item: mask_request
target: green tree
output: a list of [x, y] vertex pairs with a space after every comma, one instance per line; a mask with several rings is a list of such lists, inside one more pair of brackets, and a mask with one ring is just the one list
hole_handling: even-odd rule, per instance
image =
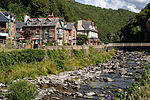
[[0, 11], [7, 11], [5, 9], [1, 8], [0, 7]]
[[77, 37], [77, 45], [80, 45], [87, 44], [88, 40], [88, 36], [86, 35], [78, 34]]
[[29, 5], [28, 10], [30, 13], [32, 17], [44, 17], [48, 16], [49, 12], [50, 14], [49, 0], [32, 0]]
[[121, 29], [121, 36], [125, 37], [122, 39], [122, 42], [150, 42], [149, 38], [148, 40], [149, 35], [147, 31], [146, 30], [146, 23], [150, 17], [150, 2], [141, 12], [137, 14], [129, 20], [127, 24]]
[[22, 4], [15, 3], [11, 3], [13, 4], [9, 5], [9, 11], [13, 13], [17, 16], [21, 16], [16, 18], [18, 19], [16, 20], [20, 20], [24, 18], [24, 13], [25, 11]]

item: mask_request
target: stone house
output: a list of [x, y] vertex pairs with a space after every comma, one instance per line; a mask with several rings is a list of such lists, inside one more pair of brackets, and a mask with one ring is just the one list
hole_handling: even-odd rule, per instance
[[3, 40], [3, 42], [9, 39], [12, 41], [13, 40], [14, 40], [15, 35], [16, 31], [16, 27], [15, 23], [16, 17], [15, 15], [9, 12], [0, 12], [0, 37], [1, 43]]
[[31, 40], [40, 43], [38, 44], [45, 43], [51, 43], [61, 45], [63, 44], [63, 27], [62, 29], [63, 23], [63, 19], [59, 17], [48, 16], [48, 18], [30, 18], [26, 15], [24, 16], [29, 18], [23, 18], [27, 20], [23, 21], [25, 22], [25, 25], [23, 27], [23, 31], [29, 31], [29, 32], [34, 34], [31, 39]]
[[78, 20], [77, 30], [77, 34], [81, 34], [86, 35], [88, 36], [89, 40], [88, 44], [91, 45], [97, 45], [99, 43], [98, 32], [97, 28], [94, 23], [95, 22], [83, 20]]
[[64, 25], [63, 29], [64, 31], [64, 43], [69, 43], [71, 45], [76, 45], [76, 39], [77, 35], [75, 34], [77, 34], [76, 27], [74, 22], [65, 22]]

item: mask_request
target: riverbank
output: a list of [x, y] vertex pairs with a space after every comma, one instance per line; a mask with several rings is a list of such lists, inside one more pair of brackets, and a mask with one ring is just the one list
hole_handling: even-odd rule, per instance
[[[114, 99], [118, 93], [123, 93], [124, 89], [128, 86], [128, 87], [132, 87], [132, 83], [142, 79], [141, 75], [144, 71], [143, 62], [150, 62], [150, 57], [146, 55], [141, 52], [135, 51], [137, 52], [126, 52], [122, 51], [116, 52], [116, 55], [113, 54], [113, 52], [105, 52], [99, 51], [95, 52], [95, 50], [91, 48], [90, 52], [87, 57], [86, 55], [85, 57], [86, 51], [72, 51], [75, 53], [72, 55], [68, 55], [67, 51], [62, 49], [63, 53], [61, 50], [55, 51], [49, 51], [49, 53], [48, 53], [51, 63], [52, 61], [54, 62], [49, 64], [56, 64], [55, 67], [57, 71], [59, 67], [60, 72], [55, 73], [52, 75], [42, 75], [42, 73], [40, 77], [36, 76], [32, 77], [25, 77], [24, 79], [37, 86], [40, 92], [36, 99], [36, 100], [40, 99], [45, 100], [50, 99], [71, 100], [73, 99], [78, 100], [95, 99], [97, 100], [107, 98], [112, 98]], [[34, 66], [32, 67], [41, 66], [36, 69], [42, 68], [47, 69], [41, 65], [50, 66], [51, 73], [53, 68], [48, 64], [47, 63], [42, 61], [44, 63], [40, 65], [40, 62], [34, 65], [31, 66]], [[74, 69], [69, 69], [74, 71], [65, 70], [69, 68], [63, 66], [70, 65], [70, 62]], [[68, 56], [72, 56], [74, 55], [75, 59], [71, 60], [70, 61]], [[76, 63], [76, 68], [74, 64], [76, 60], [81, 62], [77, 64]], [[61, 72], [63, 71], [67, 71], [68, 72]], [[106, 62], [104, 64], [104, 61], [108, 61]], [[111, 56], [114, 55], [113, 57]], [[109, 58], [110, 60], [107, 59]], [[59, 62], [64, 62], [62, 63]], [[6, 87], [4, 90], [5, 91]]]
[[[11, 60], [9, 66], [2, 66], [5, 68], [1, 68], [0, 73], [0, 82], [4, 84], [4, 83], [9, 85], [10, 84], [15, 80], [20, 79], [27, 79], [31, 80], [36, 79], [40, 76], [43, 76], [51, 74], [57, 75], [62, 72], [67, 71], [75, 70], [83, 68], [90, 66], [93, 66], [97, 64], [102, 63], [109, 59], [114, 55], [114, 51], [106, 52], [105, 49], [101, 50], [97, 49], [95, 49], [92, 47], [90, 47], [87, 54], [87, 51], [83, 49], [79, 50], [73, 50], [75, 49], [69, 50], [67, 50], [63, 48], [62, 49], [54, 50], [47, 50], [46, 53], [46, 57], [40, 62], [34, 62], [34, 61], [29, 63], [23, 62], [14, 64], [14, 65], [11, 64]], [[2, 91], [5, 91], [6, 87], [6, 85], [4, 85], [5, 89], [0, 90]], [[26, 54], [29, 56], [28, 58], [31, 59], [32, 59], [32, 57], [30, 58], [30, 55], [31, 54]], [[9, 55], [9, 54], [13, 54], [13, 51], [10, 53], [5, 52]], [[5, 53], [4, 51], [3, 53]], [[42, 91], [41, 89], [40, 91]], [[32, 81], [31, 82], [32, 84]], [[3, 88], [3, 85], [2, 86]]]

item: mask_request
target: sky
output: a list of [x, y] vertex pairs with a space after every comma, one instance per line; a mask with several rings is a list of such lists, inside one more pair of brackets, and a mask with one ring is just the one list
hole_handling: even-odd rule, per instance
[[132, 11], [133, 12], [139, 13], [143, 7], [144, 8], [149, 2], [150, 4], [150, 0], [75, 0], [78, 2], [85, 4], [97, 6], [103, 8], [109, 8], [116, 9], [116, 10], [120, 8], [121, 8]]

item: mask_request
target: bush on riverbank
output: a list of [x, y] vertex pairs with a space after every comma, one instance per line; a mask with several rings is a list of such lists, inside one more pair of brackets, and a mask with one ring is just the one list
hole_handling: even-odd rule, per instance
[[133, 83], [133, 87], [127, 88], [125, 89], [123, 93], [119, 94], [118, 93], [118, 98], [121, 98], [121, 100], [149, 100], [150, 98], [150, 64], [146, 64], [145, 67], [146, 70], [144, 71], [142, 76], [141, 80], [135, 83]]
[[38, 90], [35, 85], [32, 84], [24, 80], [20, 80], [20, 81], [15, 82], [10, 85], [9, 90], [10, 94], [8, 96], [9, 100], [30, 100], [35, 98], [38, 93]]
[[8, 66], [21, 63], [24, 62], [26, 63], [37, 62], [35, 61], [39, 62], [44, 58], [45, 54], [44, 50], [39, 50], [29, 49], [27, 50], [21, 50], [17, 51], [13, 50], [15, 51], [5, 52], [0, 52], [0, 63], [1, 69], [4, 69], [8, 67], [6, 66]]

